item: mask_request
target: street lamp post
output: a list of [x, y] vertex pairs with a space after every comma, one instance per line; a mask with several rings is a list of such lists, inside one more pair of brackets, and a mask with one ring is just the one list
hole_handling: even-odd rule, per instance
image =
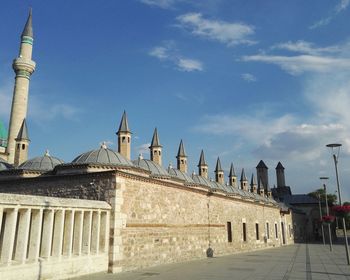
[[[326, 212], [327, 216], [329, 216], [329, 209], [328, 205], [327, 192], [326, 185], [327, 184], [323, 183], [324, 193], [325, 191], [325, 196]], [[329, 222], [328, 224], [328, 229], [329, 239], [330, 251], [332, 251], [332, 242], [331, 227]], [[321, 181], [324, 181], [330, 179], [327, 177], [320, 177]]]
[[320, 216], [321, 226], [322, 235], [323, 245], [325, 245], [325, 240], [324, 231], [322, 219], [322, 215], [321, 204], [320, 195], [318, 192], [319, 207]]
[[[334, 162], [335, 166], [336, 176], [337, 187], [338, 193], [339, 203], [340, 207], [342, 204], [341, 199], [341, 195], [339, 182], [338, 169], [337, 164], [338, 166], [338, 161], [341, 144], [335, 143], [331, 143], [333, 144], [328, 144], [325, 146], [331, 149]], [[350, 261], [348, 244], [345, 219], [343, 216], [342, 220], [343, 226], [343, 231], [345, 242], [346, 255], [347, 259], [347, 264], [350, 265]]]

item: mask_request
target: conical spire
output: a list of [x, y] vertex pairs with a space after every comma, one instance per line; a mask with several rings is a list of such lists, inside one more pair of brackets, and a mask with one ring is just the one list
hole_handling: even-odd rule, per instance
[[33, 34], [32, 21], [32, 8], [30, 8], [28, 18], [23, 31], [21, 37], [25, 36], [33, 38]]
[[151, 144], [150, 148], [151, 147], [163, 147], [160, 144], [159, 138], [157, 130], [157, 128], [155, 128]]
[[130, 130], [128, 124], [127, 118], [126, 111], [124, 111], [122, 117], [119, 127], [117, 134], [121, 133], [122, 132], [126, 132], [130, 133]]
[[200, 161], [199, 159], [198, 167], [201, 166], [206, 166], [207, 165], [205, 159], [204, 155], [204, 151], [202, 149], [200, 156]]
[[256, 186], [257, 184], [254, 174], [252, 174], [251, 179], [251, 186]]
[[28, 135], [28, 131], [26, 123], [26, 119], [23, 119], [23, 121], [21, 127], [17, 136], [16, 140], [30, 140]]
[[285, 169], [281, 163], [282, 162], [278, 162], [278, 163], [275, 169], [277, 170], [281, 169], [284, 170]]
[[242, 168], [241, 177], [240, 181], [248, 181], [246, 176], [245, 173], [244, 168]]
[[268, 168], [264, 162], [265, 161], [261, 160], [260, 161], [257, 166], [256, 168], [261, 168], [268, 169]]
[[229, 173], [229, 177], [233, 177], [236, 176], [235, 173], [233, 163], [231, 163], [230, 172]]
[[182, 157], [187, 157], [185, 151], [182, 139], [181, 139], [177, 155], [177, 158]]
[[215, 170], [216, 174], [218, 172], [222, 172], [223, 170], [221, 166], [220, 158], [218, 156]]

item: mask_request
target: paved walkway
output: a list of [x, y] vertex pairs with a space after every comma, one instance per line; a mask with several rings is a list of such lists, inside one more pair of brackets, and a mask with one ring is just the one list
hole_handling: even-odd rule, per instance
[[211, 258], [207, 259], [182, 263], [159, 266], [135, 271], [116, 274], [111, 274], [101, 273], [78, 278], [75, 280], [173, 280], [177, 279], [186, 280], [224, 280], [228, 279], [243, 280], [277, 280], [300, 279], [312, 280], [319, 279], [350, 279], [350, 266], [346, 265], [345, 249], [343, 245], [334, 245], [333, 252], [329, 252], [329, 247], [321, 244], [295, 244], [295, 245], [227, 256]]

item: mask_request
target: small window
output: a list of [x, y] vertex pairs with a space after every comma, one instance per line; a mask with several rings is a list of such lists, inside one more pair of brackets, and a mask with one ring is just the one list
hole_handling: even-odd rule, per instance
[[232, 229], [231, 222], [227, 222], [227, 230], [228, 242], [231, 243], [232, 241]]
[[17, 144], [17, 149], [20, 149], [20, 144]]
[[275, 238], [278, 239], [278, 227], [276, 223], [275, 226]]
[[247, 241], [247, 234], [246, 223], [243, 223], [243, 241]]
[[122, 143], [125, 143], [126, 139], [126, 137], [124, 135], [122, 138]]
[[22, 144], [22, 150], [25, 150], [25, 144]]
[[260, 239], [259, 232], [259, 224], [257, 223], [255, 224], [256, 234], [256, 240], [259, 240]]
[[184, 164], [184, 160], [179, 161], [182, 163], [180, 164]]
[[128, 137], [128, 143], [130, 143], [130, 137]]
[[267, 239], [270, 239], [270, 233], [269, 224], [267, 221], [266, 226], [266, 235]]
[[161, 155], [161, 151], [159, 151], [159, 157]]
[[292, 231], [290, 223], [289, 225], [289, 235], [291, 238], [292, 235]]
[[157, 153], [157, 151], [155, 149], [153, 153], [155, 156]]

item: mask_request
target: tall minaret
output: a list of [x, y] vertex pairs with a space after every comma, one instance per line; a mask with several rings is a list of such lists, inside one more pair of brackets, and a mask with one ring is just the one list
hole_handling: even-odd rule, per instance
[[16, 139], [20, 131], [23, 122], [27, 114], [27, 108], [30, 76], [35, 71], [35, 63], [32, 59], [33, 38], [32, 19], [32, 10], [30, 9], [29, 15], [25, 26], [21, 36], [21, 41], [19, 55], [20, 56], [13, 61], [13, 68], [16, 74], [15, 81], [9, 127], [8, 144], [6, 151], [8, 155], [8, 163], [14, 164]]
[[177, 158], [177, 169], [181, 171], [186, 173], [187, 171], [187, 156], [185, 152], [185, 148], [184, 147], [183, 142], [181, 139], [178, 151], [176, 158]]
[[119, 128], [116, 134], [118, 135], [118, 152], [125, 157], [130, 160], [131, 156], [131, 134], [132, 134], [129, 128], [127, 118], [126, 112], [124, 111], [119, 127]]
[[157, 128], [155, 128], [151, 144], [150, 148], [149, 146], [150, 152], [150, 160], [160, 165], [162, 165], [162, 145], [160, 145], [159, 137], [158, 135]]
[[198, 165], [198, 167], [199, 175], [205, 178], [208, 178], [208, 165], [206, 163], [204, 155], [204, 151], [202, 150], [200, 155], [200, 159]]

